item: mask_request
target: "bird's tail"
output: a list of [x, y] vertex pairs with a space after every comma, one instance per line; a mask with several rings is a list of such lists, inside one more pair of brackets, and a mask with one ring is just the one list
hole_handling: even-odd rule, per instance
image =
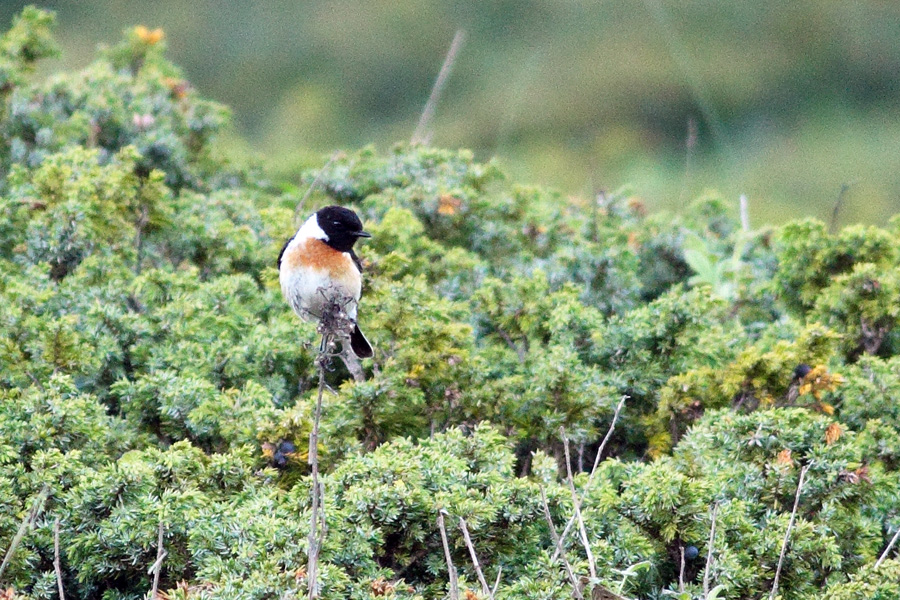
[[359, 328], [358, 325], [354, 325], [354, 329], [350, 336], [350, 340], [351, 348], [358, 358], [369, 358], [373, 356], [373, 350], [369, 342]]

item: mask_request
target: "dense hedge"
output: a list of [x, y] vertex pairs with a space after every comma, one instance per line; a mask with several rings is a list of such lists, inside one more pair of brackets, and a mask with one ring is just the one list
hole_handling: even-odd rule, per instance
[[[306, 460], [305, 447], [317, 374], [315, 325], [297, 321], [281, 297], [274, 262], [299, 213], [336, 201], [357, 210], [374, 236], [359, 249], [367, 268], [360, 320], [377, 351], [358, 384], [338, 365], [328, 372], [321, 442], [327, 527], [321, 572], [324, 598], [442, 598], [448, 593], [448, 571], [435, 518], [446, 509], [452, 555], [467, 594], [483, 594], [456, 522], [465, 517], [489, 581], [499, 576], [498, 598], [570, 598], [573, 590], [545, 519], [542, 496], [559, 531], [573, 513], [561, 432], [568, 439], [593, 565], [576, 535], [568, 536], [564, 553], [587, 589], [597, 584], [631, 598], [701, 598], [705, 579], [731, 600], [769, 596], [802, 471], [806, 473], [777, 591], [784, 600], [894, 598], [900, 593], [900, 564], [890, 558], [875, 566], [900, 524], [900, 220], [886, 228], [852, 227], [833, 234], [817, 221], [799, 221], [774, 230], [743, 231], [724, 202], [704, 197], [678, 215], [650, 215], [624, 194], [583, 201], [511, 182], [492, 164], [477, 163], [468, 152], [401, 146], [384, 155], [368, 149], [339, 156], [318, 175], [319, 191], [304, 199], [305, 187], [278, 186], [216, 154], [211, 144], [227, 118], [224, 109], [197, 96], [163, 55], [162, 35], [138, 27], [84, 70], [33, 82], [32, 62], [53, 51], [50, 15], [28, 8], [0, 42], [0, 439], [0, 548], [9, 549], [23, 519], [32, 521], [0, 577], [8, 598], [55, 598], [54, 523], [59, 525], [61, 577], [68, 598], [139, 598], [149, 591], [160, 526], [164, 532], [161, 586], [168, 598], [287, 598], [303, 596], [310, 506]], [[621, 397], [625, 407], [593, 478], [588, 474]], [[713, 514], [717, 530], [707, 564]]]

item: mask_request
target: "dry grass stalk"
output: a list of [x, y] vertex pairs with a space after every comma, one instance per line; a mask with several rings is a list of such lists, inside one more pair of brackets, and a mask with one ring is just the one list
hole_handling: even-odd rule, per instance
[[415, 130], [411, 138], [411, 144], [429, 144], [431, 135], [428, 130], [431, 121], [436, 110], [436, 106], [439, 100], [446, 82], [450, 75], [457, 56], [465, 39], [465, 31], [461, 29], [456, 32], [441, 68], [433, 86], [428, 100]]

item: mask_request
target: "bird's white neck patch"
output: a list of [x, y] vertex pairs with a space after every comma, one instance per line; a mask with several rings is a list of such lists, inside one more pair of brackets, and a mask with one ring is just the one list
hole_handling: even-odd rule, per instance
[[308, 218], [298, 231], [296, 237], [301, 239], [308, 238], [312, 238], [326, 241], [329, 239], [326, 233], [321, 228], [318, 223], [316, 214], [314, 214]]

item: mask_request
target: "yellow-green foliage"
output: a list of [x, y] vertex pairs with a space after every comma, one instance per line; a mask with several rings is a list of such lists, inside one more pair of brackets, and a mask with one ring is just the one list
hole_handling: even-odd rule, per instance
[[[721, 586], [720, 598], [760, 598], [771, 590], [801, 471], [808, 468], [778, 590], [784, 600], [896, 596], [895, 561], [872, 566], [900, 525], [900, 371], [897, 334], [899, 229], [856, 228], [830, 235], [820, 223], [796, 223], [773, 231], [742, 232], [722, 202], [707, 196], [678, 216], [647, 215], [623, 194], [587, 202], [512, 183], [495, 165], [477, 163], [469, 152], [400, 146], [384, 155], [367, 148], [332, 161], [301, 213], [330, 202], [356, 209], [375, 236], [358, 248], [366, 269], [360, 321], [377, 350], [358, 383], [336, 364], [328, 372], [320, 441], [326, 526], [321, 575], [323, 598], [444, 598], [449, 577], [435, 517], [446, 509], [450, 548], [464, 590], [482, 593], [457, 523], [465, 517], [488, 580], [501, 576], [496, 598], [571, 598], [572, 590], [546, 521], [542, 495], [557, 531], [573, 515], [573, 498], [563, 479], [567, 439], [597, 581], [629, 598], [701, 598], [704, 576]], [[37, 499], [47, 498], [0, 577], [0, 585], [23, 598], [56, 598], [53, 527], [59, 521], [61, 574], [67, 598], [138, 599], [147, 593], [161, 525], [165, 550], [160, 581], [169, 598], [281, 598], [305, 595], [310, 498], [306, 454], [317, 369], [315, 325], [297, 320], [281, 297], [275, 263], [303, 190], [275, 185], [213, 156], [212, 137], [222, 123], [222, 109], [196, 96], [162, 55], [162, 35], [138, 28], [84, 70], [32, 83], [31, 61], [50, 50], [47, 14], [29, 9], [0, 43], [9, 88], [2, 97], [0, 142], [0, 549], [5, 551]], [[564, 553], [579, 577], [591, 569], [579, 536], [569, 535]], [[588, 476], [619, 400], [625, 406], [593, 476]], [[706, 560], [714, 504], [718, 527], [708, 572]], [[684, 592], [678, 592], [683, 548]]]

